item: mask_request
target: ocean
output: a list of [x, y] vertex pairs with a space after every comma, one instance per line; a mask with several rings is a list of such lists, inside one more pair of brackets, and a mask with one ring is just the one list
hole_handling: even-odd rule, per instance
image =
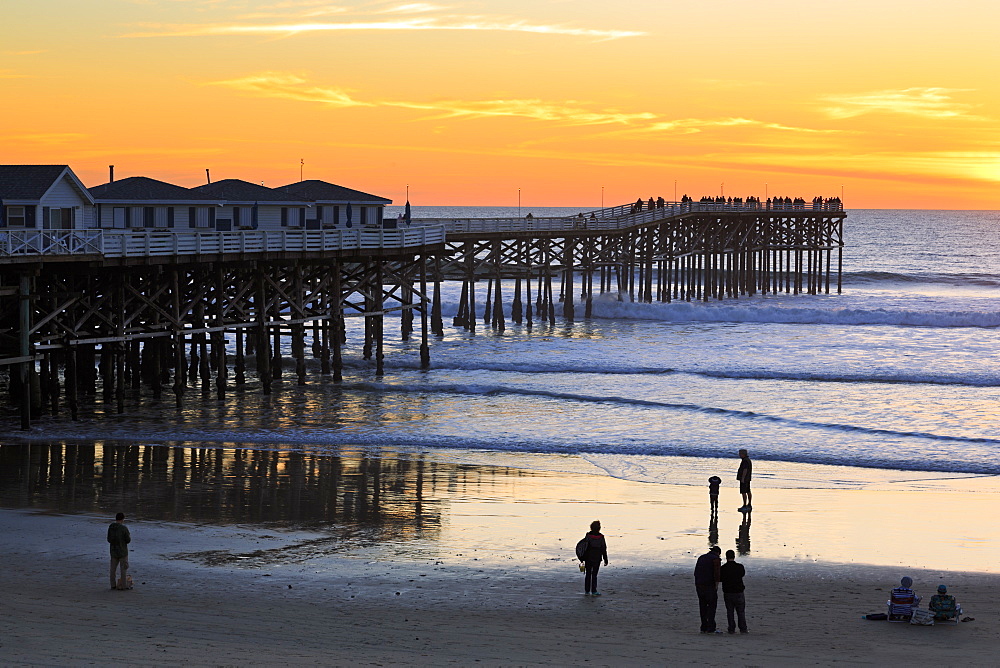
[[[386, 319], [385, 376], [375, 377], [374, 363], [361, 359], [360, 319], [349, 319], [343, 383], [337, 385], [314, 374], [299, 388], [288, 369], [272, 396], [263, 396], [253, 384], [221, 403], [192, 389], [178, 410], [169, 391], [158, 405], [148, 396], [131, 399], [125, 415], [116, 415], [112, 405], [95, 404], [80, 422], [44, 416], [24, 438], [42, 441], [103, 440], [335, 454], [366, 449], [405, 457], [432, 452], [437, 459], [544, 470], [561, 469], [644, 482], [701, 485], [714, 461], [733, 469], [737, 449], [748, 448], [755, 461], [755, 480], [775, 486], [864, 486], [908, 474], [997, 475], [1000, 469], [1000, 211], [849, 210], [845, 228], [843, 294], [765, 295], [711, 302], [630, 303], [608, 294], [594, 300], [593, 318], [524, 327], [508, 321], [502, 334], [480, 324], [474, 334], [450, 325], [460, 297], [458, 284], [444, 284], [445, 336], [431, 339], [431, 369], [420, 370], [419, 335], [401, 342], [397, 319]], [[417, 207], [413, 218], [573, 215], [588, 208]], [[768, 474], [769, 462], [786, 473], [783, 479]], [[486, 289], [476, 296], [481, 318]], [[11, 417], [7, 435], [20, 436]]]

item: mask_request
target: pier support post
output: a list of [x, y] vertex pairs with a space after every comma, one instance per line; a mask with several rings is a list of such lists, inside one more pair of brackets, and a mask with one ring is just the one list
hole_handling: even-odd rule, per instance
[[259, 268], [256, 276], [255, 312], [257, 325], [256, 330], [257, 343], [255, 347], [256, 351], [256, 365], [259, 379], [262, 386], [262, 392], [266, 395], [271, 393], [272, 373], [270, 367], [271, 352], [270, 347], [270, 339], [268, 329], [268, 318], [267, 297], [264, 278]]
[[384, 298], [383, 273], [381, 260], [376, 265], [375, 283], [373, 293], [377, 298], [374, 305], [377, 310], [377, 314], [374, 321], [375, 337], [375, 346], [376, 376], [381, 377], [384, 373]]
[[[30, 357], [31, 303], [31, 277], [26, 273], [22, 273], [19, 277], [19, 287], [18, 291], [19, 303], [19, 355], [23, 358]], [[20, 429], [25, 430], [30, 430], [32, 397], [31, 386], [31, 379], [34, 363], [25, 359], [19, 364], [20, 388], [21, 393], [20, 408]]]
[[426, 369], [430, 367], [429, 338], [429, 333], [428, 328], [429, 322], [428, 311], [429, 301], [427, 295], [427, 283], [426, 276], [428, 259], [425, 254], [420, 259], [420, 290], [421, 302], [420, 306], [421, 324], [421, 343], [420, 350], [421, 368]]
[[212, 334], [212, 341], [213, 355], [216, 371], [216, 389], [217, 399], [221, 401], [225, 399], [226, 393], [228, 372], [224, 324], [225, 304], [225, 285], [222, 267], [217, 264], [215, 268], [214, 306], [214, 330]]
[[343, 367], [342, 352], [344, 322], [342, 305], [341, 270], [339, 263], [335, 263], [332, 268], [330, 295], [327, 306], [331, 317], [332, 361], [333, 380], [339, 384], [342, 380], [342, 371]]
[[431, 326], [432, 330], [437, 337], [444, 337], [442, 314], [441, 297], [441, 283], [442, 279], [440, 269], [440, 257], [435, 254], [434, 261], [435, 270], [434, 273], [434, 289], [433, 304], [431, 314]]

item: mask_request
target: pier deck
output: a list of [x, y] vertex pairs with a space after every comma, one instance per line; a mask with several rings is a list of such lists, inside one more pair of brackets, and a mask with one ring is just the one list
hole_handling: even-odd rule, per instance
[[[564, 319], [574, 319], [578, 298], [589, 318], [594, 293], [615, 293], [618, 299], [641, 302], [723, 299], [770, 292], [815, 293], [841, 290], [843, 225], [846, 215], [839, 203], [793, 204], [670, 202], [647, 208], [624, 204], [567, 218], [469, 219], [419, 220], [400, 228], [218, 232], [117, 230], [0, 230], [0, 237], [0, 367], [10, 369], [8, 388], [21, 407], [21, 426], [28, 429], [33, 415], [59, 412], [64, 402], [75, 420], [81, 394], [101, 393], [124, 413], [126, 389], [158, 398], [165, 387], [171, 388], [179, 405], [190, 388], [224, 399], [231, 383], [246, 384], [250, 359], [264, 393], [284, 371], [283, 351], [290, 350], [297, 383], [306, 384], [306, 354], [320, 360], [321, 374], [341, 380], [345, 317], [364, 317], [363, 357], [383, 373], [384, 315], [398, 310], [403, 340], [420, 328], [422, 365], [430, 365], [429, 336], [442, 336], [441, 283], [460, 280], [463, 293], [452, 325], [474, 331], [478, 320], [500, 332], [506, 328], [503, 291], [511, 289], [510, 319], [517, 324], [554, 323], [558, 303]], [[483, 309], [476, 303], [485, 283]]]

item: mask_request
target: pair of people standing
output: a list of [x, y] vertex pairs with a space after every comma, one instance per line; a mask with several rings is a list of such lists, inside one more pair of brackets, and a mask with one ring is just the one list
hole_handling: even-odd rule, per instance
[[718, 584], [722, 584], [723, 596], [727, 611], [728, 631], [731, 635], [736, 632], [737, 624], [741, 633], [748, 633], [745, 612], [745, 587], [743, 581], [745, 574], [744, 566], [735, 561], [735, 553], [732, 549], [726, 552], [726, 563], [721, 565], [721, 549], [717, 546], [712, 546], [708, 552], [698, 558], [694, 572], [701, 622], [700, 632], [704, 634], [723, 633], [717, 629], [715, 618], [718, 600]]

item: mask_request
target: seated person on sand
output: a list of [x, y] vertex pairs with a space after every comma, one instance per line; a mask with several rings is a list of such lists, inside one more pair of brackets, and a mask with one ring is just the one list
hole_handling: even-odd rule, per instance
[[952, 595], [947, 594], [947, 589], [946, 585], [940, 584], [937, 589], [938, 593], [932, 596], [929, 603], [929, 610], [934, 613], [934, 620], [949, 620], [956, 619], [961, 613], [961, 609]]
[[912, 614], [912, 610], [917, 607], [921, 599], [911, 588], [913, 583], [912, 578], [905, 576], [901, 579], [901, 586], [891, 590], [889, 600], [887, 601], [888, 609], [888, 613], [891, 621], [895, 617], [903, 617], [907, 618]]

